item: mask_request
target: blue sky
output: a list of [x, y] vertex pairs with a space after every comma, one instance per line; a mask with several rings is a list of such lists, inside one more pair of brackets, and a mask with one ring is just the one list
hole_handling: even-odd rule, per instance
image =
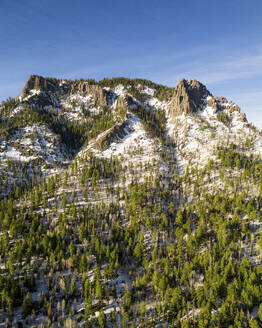
[[215, 96], [225, 96], [239, 104], [242, 110], [255, 125], [262, 129], [262, 0], [190, 0], [186, 1], [168, 0], [91, 0], [51, 0], [0, 0], [0, 101], [19, 94], [28, 76], [32, 74], [62, 78], [92, 78], [99, 79], [112, 76], [141, 77], [171, 86], [175, 86], [180, 78], [199, 79]]

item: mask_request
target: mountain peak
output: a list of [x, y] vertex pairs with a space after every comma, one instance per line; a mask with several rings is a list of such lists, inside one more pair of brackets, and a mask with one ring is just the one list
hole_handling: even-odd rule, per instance
[[56, 91], [56, 87], [54, 83], [49, 79], [38, 75], [30, 75], [20, 95], [23, 98], [29, 95], [30, 95], [30, 91], [33, 90], [48, 91], [52, 92]]
[[170, 114], [173, 116], [181, 115], [182, 113], [186, 114], [196, 112], [199, 107], [203, 102], [206, 97], [211, 94], [203, 84], [196, 80], [192, 80], [180, 79], [174, 91], [170, 108]]

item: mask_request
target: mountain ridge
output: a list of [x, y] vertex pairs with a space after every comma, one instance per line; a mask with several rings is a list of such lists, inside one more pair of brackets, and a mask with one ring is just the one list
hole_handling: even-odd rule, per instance
[[[43, 122], [54, 134], [54, 140], [61, 140], [54, 145], [61, 144], [56, 151], [58, 162], [61, 166], [63, 160], [68, 161], [79, 147], [95, 136], [94, 132], [89, 133], [88, 130], [93, 130], [94, 120], [98, 130], [104, 130], [99, 119], [106, 113], [105, 119], [108, 128], [112, 128], [116, 124], [128, 125], [125, 121], [125, 113], [131, 109], [135, 115], [144, 116], [148, 132], [156, 131], [162, 135], [162, 139], [167, 135], [172, 139], [175, 134], [180, 134], [185, 127], [178, 133], [175, 127], [181, 120], [181, 115], [197, 115], [201, 120], [205, 120], [209, 127], [211, 123], [207, 120], [211, 117], [203, 117], [203, 108], [209, 108], [214, 111], [212, 119], [223, 123], [229, 126], [233, 116], [237, 116], [239, 122], [247, 123], [245, 114], [241, 114], [238, 106], [224, 98], [213, 97], [204, 85], [196, 80], [189, 80], [181, 79], [175, 88], [169, 88], [147, 80], [139, 79], [114, 78], [97, 81], [91, 79], [70, 81], [62, 79], [46, 78], [36, 75], [30, 75], [19, 97], [14, 100], [16, 104], [8, 115], [12, 116], [21, 115], [23, 121], [23, 111], [34, 111], [29, 116], [43, 117]], [[8, 147], [8, 143], [4, 142], [3, 148], [13, 155], [8, 156], [8, 152], [6, 158], [16, 158], [15, 153], [20, 154], [13, 145], [12, 141]], [[155, 115], [155, 110], [160, 110], [166, 118], [162, 118], [162, 123], [157, 122]], [[46, 165], [50, 166], [50, 155], [46, 154], [43, 158], [40, 168]], [[165, 127], [164, 120], [175, 123]], [[30, 157], [19, 156], [30, 163]], [[176, 143], [183, 144], [181, 136]], [[100, 144], [104, 142], [109, 146], [108, 141], [103, 141], [100, 137]], [[112, 130], [110, 133], [112, 142], [114, 138]], [[75, 149], [72, 154], [72, 143]], [[64, 153], [61, 157], [58, 152]], [[31, 146], [32, 151], [36, 146]], [[117, 131], [117, 125], [113, 130]], [[44, 155], [46, 150], [42, 149]], [[40, 148], [44, 146], [40, 143]]]

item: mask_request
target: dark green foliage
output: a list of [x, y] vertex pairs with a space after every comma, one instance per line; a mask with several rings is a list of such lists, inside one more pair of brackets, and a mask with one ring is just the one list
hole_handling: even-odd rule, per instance
[[136, 109], [132, 109], [133, 112], [141, 119], [144, 126], [146, 130], [152, 137], [156, 137], [160, 138], [161, 142], [165, 142], [166, 119], [164, 111], [160, 110], [155, 110], [155, 111], [144, 109], [146, 108], [140, 107]]
[[126, 87], [130, 86], [129, 91], [136, 99], [142, 101], [144, 100], [143, 95], [141, 95], [140, 91], [139, 93], [137, 88], [139, 84], [142, 88], [146, 86], [150, 88], [156, 89], [156, 92], [155, 96], [160, 100], [167, 100], [171, 98], [173, 94], [173, 89], [162, 85], [157, 84], [149, 80], [141, 79], [130, 79], [122, 77], [118, 77], [114, 78], [106, 78], [97, 82], [99, 86], [106, 87], [114, 88], [118, 85], [121, 84]]
[[32, 298], [30, 293], [27, 293], [23, 302], [22, 307], [22, 314], [25, 319], [29, 314], [33, 313], [32, 312], [33, 306], [33, 303]]
[[237, 147], [233, 144], [232, 144], [227, 148], [223, 147], [219, 147], [218, 150], [217, 157], [221, 160], [224, 165], [233, 169], [233, 168], [242, 169], [246, 170], [248, 175], [252, 175], [256, 177], [257, 178], [259, 178], [259, 173], [261, 169], [262, 165], [261, 161], [257, 155], [257, 157], [252, 155], [249, 157], [239, 151], [238, 151]]
[[231, 121], [229, 116], [224, 112], [222, 111], [218, 117], [218, 118], [221, 122], [227, 126], [229, 126]]

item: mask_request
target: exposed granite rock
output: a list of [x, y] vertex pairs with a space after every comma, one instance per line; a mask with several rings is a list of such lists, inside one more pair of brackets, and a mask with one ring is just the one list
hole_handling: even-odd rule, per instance
[[39, 90], [49, 92], [55, 92], [58, 88], [58, 86], [56, 85], [48, 79], [41, 77], [43, 76], [31, 75], [27, 81], [24, 87], [20, 96], [23, 98], [29, 95], [30, 95], [30, 90]]
[[212, 97], [212, 98], [207, 99], [206, 104], [211, 107], [215, 109], [215, 113], [217, 113], [220, 109], [221, 111], [221, 105], [219, 101], [218, 102], [217, 98]]
[[241, 113], [240, 116], [242, 121], [247, 123], [248, 122], [246, 116], [246, 114], [245, 113]]
[[131, 129], [127, 121], [124, 121], [123, 123], [117, 124], [113, 127], [104, 133], [96, 142], [94, 146], [94, 148], [95, 148], [102, 151], [106, 150], [110, 145], [112, 142], [116, 142], [119, 141], [127, 135], [131, 130]]
[[[67, 92], [67, 85], [59, 86], [56, 80], [45, 78], [35, 75], [31, 75], [27, 81], [20, 96], [23, 100], [26, 96], [33, 95], [30, 90], [38, 90], [43, 91], [35, 96], [37, 96], [37, 101], [33, 100], [36, 102], [42, 107], [46, 106], [53, 105], [53, 97], [56, 92], [62, 93]], [[100, 86], [83, 81], [81, 81], [71, 87], [71, 93], [75, 93], [78, 92], [82, 94], [90, 94], [93, 98], [95, 102], [95, 106], [100, 106], [102, 107], [107, 105], [106, 99], [104, 91]]]
[[128, 106], [128, 101], [126, 97], [120, 96], [119, 96], [116, 101], [116, 109], [123, 109], [121, 108], [126, 109]]
[[216, 112], [220, 110], [226, 109], [227, 108], [230, 112], [234, 112], [235, 111], [240, 112], [240, 110], [239, 106], [238, 106], [231, 101], [228, 101], [227, 98], [223, 97], [212, 97], [207, 100], [207, 105], [216, 109]]
[[78, 91], [83, 94], [88, 94], [92, 95], [93, 98], [96, 106], [100, 106], [102, 107], [107, 105], [106, 96], [104, 91], [102, 87], [99, 86], [94, 84], [90, 84], [87, 82], [81, 82], [78, 86]]
[[196, 112], [203, 104], [205, 98], [209, 95], [211, 95], [209, 91], [207, 90], [205, 86], [196, 80], [189, 80], [181, 79], [178, 84], [174, 90], [174, 92], [169, 109], [170, 109], [170, 114], [174, 117], [183, 113], [187, 114]]
[[[195, 80], [187, 80], [183, 79], [178, 82], [178, 86], [174, 89], [174, 93], [169, 107], [170, 115], [175, 117], [183, 113], [188, 114], [197, 112], [197, 110], [203, 108], [204, 105], [207, 105], [215, 109], [215, 112], [221, 112], [225, 110], [230, 113], [232, 113], [236, 111], [240, 113], [240, 109], [237, 105], [232, 102], [227, 100], [227, 98], [223, 97], [213, 97], [211, 93], [207, 90], [205, 86], [199, 82]], [[242, 115], [242, 120], [246, 121], [245, 115]]]
[[[60, 91], [58, 83], [59, 80], [47, 78], [41, 76], [35, 75], [31, 75], [27, 81], [20, 95], [20, 96], [24, 102], [39, 106], [41, 108], [48, 106], [56, 106], [60, 104], [56, 96], [57, 91]], [[40, 93], [30, 92], [33, 90], [37, 90], [41, 91]]]

